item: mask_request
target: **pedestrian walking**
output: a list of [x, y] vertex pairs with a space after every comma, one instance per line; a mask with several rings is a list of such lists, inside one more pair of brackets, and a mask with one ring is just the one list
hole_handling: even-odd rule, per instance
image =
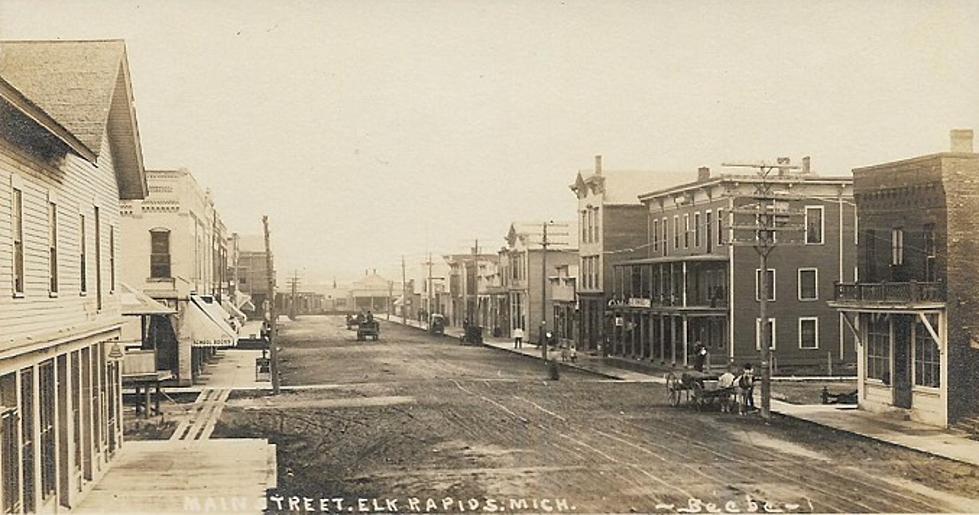
[[524, 335], [523, 329], [519, 327], [515, 327], [512, 332], [512, 336], [514, 341], [514, 349], [522, 348], [522, 346]]
[[699, 372], [703, 372], [704, 368], [707, 358], [708, 353], [706, 347], [701, 344], [698, 340], [695, 344], [694, 369]]

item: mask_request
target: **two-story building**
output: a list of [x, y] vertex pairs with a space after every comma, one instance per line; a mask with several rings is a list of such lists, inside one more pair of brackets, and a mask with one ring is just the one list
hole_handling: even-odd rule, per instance
[[854, 169], [854, 190], [859, 216], [858, 264], [856, 277], [840, 283], [830, 304], [841, 312], [858, 341], [858, 402], [861, 408], [873, 411], [904, 411], [913, 419], [943, 427], [977, 414], [979, 363], [979, 289], [975, 286], [979, 271], [979, 154], [974, 152], [972, 130], [954, 130], [951, 151]]
[[[262, 320], [268, 307], [266, 303], [274, 300], [275, 292], [277, 287], [274, 255], [269, 259], [266, 253], [264, 237], [257, 235], [239, 235], [237, 239], [237, 262], [234, 275], [236, 276], [236, 301], [239, 307], [252, 320]], [[272, 271], [268, 265], [270, 260], [272, 264]], [[270, 291], [270, 275], [271, 277], [272, 291]]]
[[231, 322], [233, 318], [221, 305], [221, 297], [227, 290], [227, 237], [210, 193], [202, 189], [187, 169], [146, 171], [149, 194], [145, 199], [121, 203], [121, 232], [127, 244], [121, 249], [121, 277], [124, 282], [177, 312], [174, 316], [152, 315], [143, 350], [155, 349], [157, 354], [157, 369], [170, 371], [178, 386], [188, 386], [201, 373], [206, 359], [218, 348], [236, 346], [237, 333]]
[[647, 171], [617, 170], [603, 170], [601, 156], [596, 156], [594, 170], [580, 170], [570, 188], [577, 197], [578, 225], [580, 229], [578, 269], [581, 275], [577, 283], [579, 310], [579, 347], [593, 352], [606, 337], [606, 313], [611, 295], [610, 281], [613, 265], [626, 260], [646, 256], [644, 246], [648, 241], [644, 230], [647, 219], [647, 209], [638, 199], [639, 194], [668, 186], [666, 174]]
[[576, 284], [578, 272], [578, 265], [561, 265], [556, 268], [555, 273], [548, 278], [550, 293], [547, 300], [553, 315], [553, 323], [552, 332], [562, 345], [574, 344], [578, 339], [579, 333], [578, 328]]
[[[647, 257], [623, 262], [614, 266], [613, 350], [615, 354], [674, 366], [685, 365], [698, 342], [707, 347], [713, 364], [757, 362], [760, 348], [759, 292], [761, 275], [758, 252], [750, 246], [729, 245], [733, 213], [754, 205], [757, 186], [763, 179], [756, 175], [712, 174], [708, 168], [702, 166], [695, 181], [639, 195], [647, 211]], [[854, 363], [853, 339], [844, 330], [841, 316], [825, 304], [832, 294], [834, 282], [853, 278], [856, 263], [855, 248], [856, 213], [852, 199], [852, 180], [848, 177], [823, 177], [813, 172], [806, 157], [800, 171], [784, 179], [787, 208], [799, 214], [800, 230], [789, 246], [788, 238], [768, 257], [769, 307], [767, 324], [772, 328], [773, 367], [782, 371], [795, 370], [825, 373]]]
[[[505, 247], [499, 253], [500, 265], [504, 284], [507, 290], [508, 325], [505, 332], [508, 337], [517, 326], [524, 330], [526, 341], [540, 342], [542, 333], [547, 330], [541, 322], [546, 322], [547, 329], [553, 327], [553, 313], [548, 309], [544, 296], [547, 289], [547, 279], [559, 267], [578, 263], [578, 250], [577, 227], [574, 222], [549, 222], [548, 236], [549, 248], [542, 247], [544, 224], [533, 222], [513, 222], [508, 230]], [[547, 270], [542, 269], [546, 263]]]
[[117, 343], [121, 335], [120, 269], [117, 257], [125, 244], [120, 229], [119, 202], [144, 198], [147, 192], [125, 43], [121, 41], [0, 41], [0, 329], [0, 504], [4, 513], [53, 512], [75, 506], [107, 470], [122, 443], [121, 349]]

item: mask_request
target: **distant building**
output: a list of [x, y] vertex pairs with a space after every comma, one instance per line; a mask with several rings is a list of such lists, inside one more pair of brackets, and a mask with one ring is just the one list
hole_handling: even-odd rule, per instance
[[974, 152], [972, 130], [952, 130], [952, 151], [854, 169], [854, 192], [859, 213], [858, 270], [844, 283], [838, 284], [829, 304], [839, 310], [858, 339], [858, 401], [861, 408], [876, 411], [902, 411], [915, 420], [944, 427], [979, 414], [979, 340], [975, 328], [979, 323], [979, 289], [975, 286], [979, 271], [979, 182], [979, 154]]
[[669, 186], [666, 174], [647, 171], [603, 170], [601, 156], [596, 156], [594, 170], [580, 170], [570, 188], [578, 198], [578, 225], [580, 229], [577, 291], [579, 308], [579, 344], [582, 349], [593, 351], [606, 339], [608, 302], [611, 297], [612, 266], [625, 260], [646, 256], [647, 235], [642, 229], [646, 228], [647, 208], [639, 201], [638, 194]]
[[[467, 320], [477, 324], [476, 317], [481, 314], [477, 306], [479, 296], [478, 283], [481, 269], [485, 274], [487, 267], [495, 266], [497, 256], [493, 254], [455, 254], [442, 256], [449, 268], [448, 287], [448, 303], [447, 310], [444, 314], [449, 325], [461, 326]], [[481, 319], [478, 324], [485, 324]]]
[[561, 265], [556, 268], [555, 273], [548, 278], [549, 282], [550, 292], [548, 299], [553, 315], [553, 334], [564, 345], [576, 343], [579, 334], [577, 326], [578, 322], [576, 315], [576, 284], [578, 272], [578, 265]]
[[179, 386], [190, 385], [202, 371], [206, 360], [217, 348], [235, 346], [237, 341], [237, 321], [220, 303], [229, 288], [227, 257], [227, 234], [210, 194], [200, 186], [188, 169], [146, 171], [149, 193], [145, 199], [121, 203], [121, 232], [127, 244], [121, 249], [121, 276], [124, 282], [177, 312], [176, 316], [151, 316], [147, 331], [150, 336], [144, 342], [144, 350], [156, 349], [158, 370], [170, 370]]
[[547, 328], [553, 327], [553, 313], [548, 310], [542, 297], [547, 287], [546, 277], [552, 275], [558, 267], [578, 263], [577, 225], [573, 222], [556, 222], [548, 229], [550, 246], [546, 251], [547, 270], [543, 270], [545, 251], [542, 247], [543, 233], [543, 223], [527, 222], [513, 222], [510, 227], [506, 239], [506, 244], [499, 254], [499, 263], [503, 286], [507, 289], [508, 327], [504, 328], [508, 337], [517, 326], [524, 330], [527, 341], [539, 342], [542, 332], [547, 330], [542, 323], [546, 321]]
[[375, 269], [369, 272], [365, 272], [365, 276], [350, 284], [350, 295], [353, 311], [370, 311], [376, 313], [381, 312], [386, 313], [393, 308], [392, 302], [401, 294], [401, 282], [395, 282], [387, 279], [377, 274]]
[[[264, 319], [266, 312], [266, 301], [274, 300], [274, 291], [277, 284], [275, 280], [274, 254], [272, 258], [272, 272], [269, 271], [263, 236], [247, 235], [239, 236], [237, 274], [238, 280], [237, 291], [246, 295], [250, 300], [250, 306], [243, 306], [242, 310], [252, 319]], [[269, 275], [272, 275], [273, 292], [269, 291]]]
[[[645, 257], [614, 264], [613, 287], [612, 350], [615, 355], [679, 366], [687, 365], [698, 341], [709, 349], [713, 365], [757, 363], [760, 349], [759, 288], [761, 274], [758, 255], [754, 247], [729, 245], [732, 212], [753, 205], [758, 175], [713, 175], [707, 167], [701, 168], [695, 181], [639, 195], [649, 216], [639, 231], [648, 234]], [[779, 371], [824, 372], [832, 365], [836, 371], [855, 362], [854, 340], [844, 330], [842, 317], [824, 303], [832, 295], [834, 282], [853, 278], [856, 262], [856, 212], [852, 199], [851, 177], [823, 177], [812, 171], [805, 157], [801, 172], [794, 173], [786, 205], [800, 213], [804, 231], [779, 235], [795, 244], [779, 246], [768, 258], [770, 285], [768, 322], [772, 330], [773, 364]], [[740, 225], [754, 224], [739, 214]]]
[[74, 507], [107, 471], [123, 442], [121, 379], [123, 352], [120, 345], [122, 317], [120, 252], [129, 245], [120, 231], [119, 202], [142, 199], [147, 193], [126, 48], [124, 41], [0, 41], [0, 268], [0, 453], [2, 457], [0, 503], [3, 513], [61, 512]]

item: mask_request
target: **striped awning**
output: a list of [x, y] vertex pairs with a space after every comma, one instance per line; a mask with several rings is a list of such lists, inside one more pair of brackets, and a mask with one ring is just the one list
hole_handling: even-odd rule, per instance
[[237, 343], [237, 334], [224, 318], [226, 313], [212, 297], [194, 295], [192, 294], [184, 312], [180, 318], [180, 325], [179, 334], [190, 337], [192, 346], [197, 347], [235, 347]]

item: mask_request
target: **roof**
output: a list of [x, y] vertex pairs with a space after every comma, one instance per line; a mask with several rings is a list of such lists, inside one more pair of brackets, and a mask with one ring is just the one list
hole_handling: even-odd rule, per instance
[[135, 316], [140, 315], [159, 315], [174, 314], [176, 311], [153, 299], [144, 293], [124, 283], [120, 283], [121, 289], [121, 295], [120, 300], [123, 315]]
[[569, 187], [577, 193], [582, 187], [604, 188], [604, 204], [623, 205], [640, 205], [639, 195], [648, 191], [666, 188], [675, 183], [677, 173], [673, 172], [642, 170], [606, 170], [600, 174], [582, 175], [582, 171], [578, 173], [575, 183]]
[[764, 179], [756, 174], [738, 174], [722, 173], [704, 181], [693, 181], [658, 190], [642, 193], [637, 197], [643, 202], [657, 197], [676, 194], [694, 189], [717, 186], [726, 183], [744, 183], [751, 184], [765, 182], [777, 183], [781, 181], [794, 183], [799, 182], [810, 184], [850, 184], [854, 180], [850, 176], [821, 176], [813, 174], [809, 175], [792, 174], [784, 177], [774, 176]]
[[707, 254], [697, 254], [699, 255], [675, 256], [666, 256], [628, 260], [613, 264], [613, 266], [633, 265], [642, 264], [651, 264], [675, 262], [724, 262], [728, 261], [729, 257], [725, 255]]
[[[566, 249], [573, 249], [578, 247], [578, 224], [574, 221], [567, 221], [558, 220], [548, 222], [548, 240], [556, 246], [555, 250]], [[542, 237], [544, 222], [515, 221], [511, 224], [505, 239], [510, 247], [514, 245], [517, 239], [523, 240], [525, 245], [540, 245]]]
[[0, 41], [0, 76], [65, 128], [95, 156], [101, 154], [103, 139], [108, 133], [121, 200], [145, 198], [147, 191], [134, 106], [125, 43], [121, 40], [59, 41]]
[[81, 157], [91, 162], [95, 162], [98, 157], [69, 131], [9, 83], [0, 76], [0, 98], [40, 127], [49, 134], [59, 140]]

